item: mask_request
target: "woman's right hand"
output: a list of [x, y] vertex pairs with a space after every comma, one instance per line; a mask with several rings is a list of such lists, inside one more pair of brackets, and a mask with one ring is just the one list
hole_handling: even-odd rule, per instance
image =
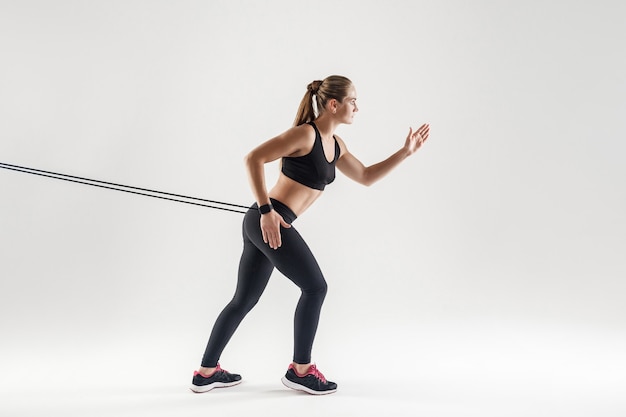
[[283, 220], [281, 215], [274, 210], [272, 210], [268, 213], [261, 215], [260, 224], [261, 229], [264, 242], [268, 244], [273, 249], [277, 249], [282, 245], [280, 227], [289, 228], [292, 226]]

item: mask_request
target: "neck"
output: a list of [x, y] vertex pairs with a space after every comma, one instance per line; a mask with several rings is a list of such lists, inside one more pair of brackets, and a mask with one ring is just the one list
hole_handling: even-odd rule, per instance
[[341, 124], [334, 118], [330, 115], [326, 113], [322, 113], [318, 118], [314, 120], [314, 122], [319, 130], [322, 137], [332, 137], [336, 128]]

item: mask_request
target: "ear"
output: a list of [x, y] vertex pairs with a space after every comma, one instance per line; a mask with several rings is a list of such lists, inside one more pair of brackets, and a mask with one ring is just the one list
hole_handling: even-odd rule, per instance
[[331, 113], [335, 114], [340, 104], [336, 99], [332, 98], [334, 99], [330, 99], [327, 104], [327, 108], [330, 112]]

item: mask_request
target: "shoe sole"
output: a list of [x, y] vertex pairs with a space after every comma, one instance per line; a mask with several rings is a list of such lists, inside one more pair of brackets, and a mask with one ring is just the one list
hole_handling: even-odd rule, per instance
[[281, 382], [287, 387], [291, 389], [304, 392], [313, 395], [325, 395], [335, 393], [337, 389], [328, 390], [324, 391], [316, 391], [299, 384], [295, 383], [291, 381], [285, 377], [281, 377]]
[[239, 384], [243, 381], [242, 380], [231, 382], [230, 383], [214, 382], [214, 383], [203, 386], [199, 386], [193, 385], [190, 387], [190, 390], [195, 393], [204, 393], [210, 391], [215, 388], [222, 388], [234, 386]]

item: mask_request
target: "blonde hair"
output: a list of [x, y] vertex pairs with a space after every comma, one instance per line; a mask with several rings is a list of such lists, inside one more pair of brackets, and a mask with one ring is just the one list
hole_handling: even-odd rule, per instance
[[352, 83], [348, 78], [338, 75], [331, 75], [322, 80], [315, 80], [307, 85], [307, 90], [300, 103], [294, 123], [294, 127], [312, 121], [320, 114], [324, 111], [325, 107], [329, 100], [334, 99], [340, 102], [348, 95], [348, 91], [352, 87]]

